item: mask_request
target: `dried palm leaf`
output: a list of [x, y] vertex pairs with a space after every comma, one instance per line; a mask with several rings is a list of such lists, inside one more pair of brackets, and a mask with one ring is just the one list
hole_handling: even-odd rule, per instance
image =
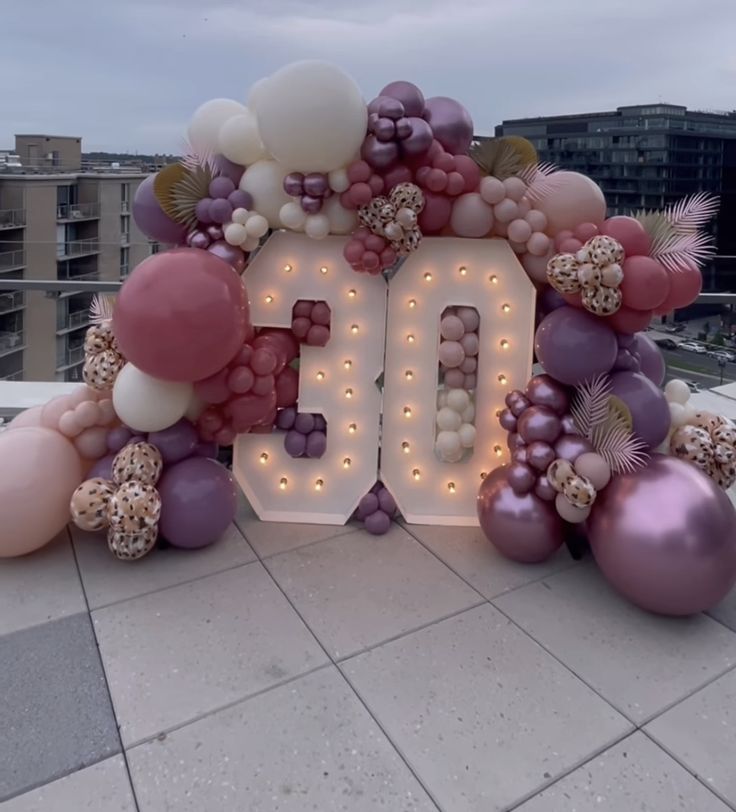
[[177, 211], [173, 197], [173, 191], [175, 187], [187, 174], [188, 170], [180, 163], [176, 163], [165, 166], [155, 174], [153, 186], [155, 196], [163, 211], [172, 219], [177, 220]]
[[594, 428], [604, 422], [608, 418], [611, 385], [609, 376], [602, 374], [578, 386], [573, 397], [570, 410], [579, 433], [588, 439], [592, 439]]
[[[208, 195], [209, 186], [214, 176], [213, 172], [209, 165], [185, 168], [179, 163], [179, 174], [175, 182], [167, 187], [167, 205], [161, 204], [167, 214], [173, 219], [191, 228], [195, 226], [197, 222], [196, 207], [199, 201]], [[175, 174], [172, 170], [171, 177], [173, 178]]]
[[513, 135], [503, 136], [503, 140], [512, 145], [520, 157], [522, 162], [525, 167], [536, 165], [538, 162], [538, 154], [532, 142], [521, 136]]
[[90, 322], [93, 324], [99, 324], [111, 320], [113, 316], [115, 297], [95, 294], [90, 305]]
[[597, 453], [601, 455], [608, 464], [614, 474], [630, 473], [646, 465], [649, 456], [646, 452], [646, 444], [632, 433], [630, 415], [628, 410], [618, 398], [610, 397], [608, 414], [605, 420], [594, 428], [590, 439]]
[[556, 177], [559, 170], [556, 166], [550, 163], [540, 163], [525, 169], [521, 175], [522, 179], [527, 183], [528, 187], [526, 194], [527, 198], [532, 202], [537, 202], [548, 197], [553, 194], [559, 189], [560, 179]]
[[536, 162], [537, 156], [534, 147], [528, 140], [518, 136], [506, 136], [498, 138], [488, 139], [471, 146], [470, 155], [479, 167], [484, 175], [490, 175], [502, 180], [521, 174], [528, 167]]

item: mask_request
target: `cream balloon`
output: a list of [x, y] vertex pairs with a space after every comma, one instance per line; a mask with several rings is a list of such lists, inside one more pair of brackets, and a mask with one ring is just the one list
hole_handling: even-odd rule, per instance
[[359, 88], [353, 79], [336, 66], [323, 61], [302, 61], [285, 66], [270, 77], [263, 88], [259, 88], [254, 98], [261, 138], [267, 151], [283, 165], [304, 172], [328, 172], [347, 165], [359, 150], [366, 133], [367, 109]]
[[267, 91], [268, 77], [264, 77], [254, 82], [252, 86], [251, 86], [247, 100], [248, 107], [257, 114], [258, 106], [260, 99], [264, 96]]
[[602, 191], [596, 183], [586, 176], [576, 172], [560, 171], [549, 176], [545, 182], [549, 192], [533, 200], [534, 208], [542, 212], [547, 218], [547, 233], [553, 236], [563, 230], [574, 230], [576, 226], [585, 223], [601, 224], [606, 216], [606, 201]]
[[329, 223], [329, 233], [337, 235], [347, 235], [352, 233], [357, 227], [358, 223], [357, 216], [357, 212], [345, 208], [340, 201], [339, 195], [332, 195], [326, 202], [323, 207], [322, 212], [327, 216]]
[[280, 210], [280, 220], [282, 225], [286, 228], [293, 230], [303, 230], [307, 215], [298, 202], [293, 201], [283, 205]]
[[193, 384], [187, 383], [165, 381], [148, 375], [129, 363], [123, 367], [116, 380], [113, 390], [113, 403], [118, 416], [124, 424], [139, 432], [159, 431], [170, 427], [187, 413], [193, 394]]
[[219, 151], [232, 162], [245, 166], [249, 165], [268, 156], [261, 140], [255, 115], [246, 107], [245, 112], [228, 119], [220, 128], [218, 137]]
[[266, 218], [270, 228], [281, 228], [280, 213], [282, 206], [294, 200], [283, 190], [283, 180], [288, 171], [274, 160], [260, 160], [248, 167], [242, 177], [240, 183], [240, 188], [252, 195], [253, 201], [252, 210], [257, 212]]
[[667, 383], [664, 389], [665, 397], [669, 402], [684, 405], [689, 401], [691, 393], [689, 387], [683, 380], [677, 379], [673, 379]]
[[219, 148], [219, 135], [222, 125], [232, 117], [243, 114], [247, 109], [240, 103], [232, 99], [216, 98], [202, 104], [195, 112], [189, 125], [188, 132], [189, 142], [196, 151], [208, 154], [218, 153]]
[[306, 219], [304, 228], [305, 232], [310, 238], [318, 240], [323, 239], [330, 233], [330, 222], [326, 214], [320, 213], [321, 214], [308, 215]]

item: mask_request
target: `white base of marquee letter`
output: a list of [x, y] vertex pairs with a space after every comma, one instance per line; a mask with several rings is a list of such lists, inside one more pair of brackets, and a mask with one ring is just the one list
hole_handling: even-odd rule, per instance
[[[506, 434], [496, 419], [508, 390], [526, 385], [531, 370], [534, 324], [535, 290], [507, 241], [499, 239], [424, 238], [418, 249], [408, 257], [391, 281], [386, 346], [380, 476], [408, 522], [447, 525], [477, 525], [476, 498], [483, 475], [507, 460]], [[434, 452], [440, 318], [446, 306], [474, 306], [480, 317], [477, 386], [475, 393], [475, 444], [471, 458], [455, 463], [440, 461]]]
[[284, 451], [284, 433], [240, 435], [235, 442], [233, 470], [237, 481], [261, 520], [335, 524], [344, 524], [376, 481], [380, 440], [381, 394], [375, 383], [383, 368], [387, 299], [387, 286], [383, 277], [354, 272], [343, 258], [344, 237], [333, 237], [318, 241], [296, 233], [278, 232], [272, 235], [243, 274], [249, 296], [252, 322], [259, 327], [291, 327], [293, 306], [297, 300], [325, 300], [331, 309], [330, 339], [326, 347], [301, 346], [298, 411], [322, 414], [327, 422], [327, 452], [319, 459], [294, 459]]

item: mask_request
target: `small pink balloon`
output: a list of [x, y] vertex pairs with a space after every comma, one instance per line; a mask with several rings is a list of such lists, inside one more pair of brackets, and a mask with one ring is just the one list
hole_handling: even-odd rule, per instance
[[442, 230], [449, 222], [452, 212], [452, 201], [447, 197], [430, 192], [425, 192], [425, 206], [419, 216], [419, 226], [423, 234], [435, 234]]
[[465, 358], [465, 353], [461, 344], [456, 341], [441, 341], [439, 348], [439, 360], [445, 367], [452, 368], [459, 367]]
[[73, 438], [80, 434], [84, 429], [77, 417], [75, 411], [69, 410], [62, 415], [58, 423], [58, 431], [68, 438]]
[[519, 177], [511, 176], [503, 181], [506, 197], [517, 203], [521, 201], [527, 190], [527, 185]]
[[316, 346], [323, 347], [328, 343], [330, 336], [330, 332], [329, 328], [323, 325], [312, 325], [307, 333], [306, 342], [309, 346]]
[[593, 223], [583, 223], [574, 228], [574, 236], [584, 243], [593, 237], [599, 234], [599, 227]]
[[569, 253], [574, 254], [582, 248], [583, 243], [579, 240], [573, 237], [572, 238], [568, 238], [562, 241], [560, 245], [560, 253]]
[[587, 520], [591, 512], [591, 507], [580, 508], [574, 505], [562, 494], [558, 493], [555, 500], [555, 508], [562, 519], [572, 524], [579, 524]]
[[497, 220], [494, 222], [493, 233], [494, 236], [503, 237], [507, 237], [507, 228], [508, 224]]
[[516, 202], [507, 197], [499, 203], [493, 206], [493, 216], [498, 222], [508, 224], [513, 220], [518, 218], [519, 212]]
[[518, 203], [519, 218], [525, 219], [531, 210], [531, 204], [527, 197], [523, 197]]
[[292, 311], [293, 317], [310, 317], [313, 304], [311, 301], [305, 300], [299, 300], [294, 305]]
[[464, 386], [465, 376], [460, 369], [456, 368], [446, 369], [444, 376], [444, 382], [447, 387], [452, 388], [463, 388]]
[[363, 243], [356, 239], [352, 239], [344, 246], [343, 254], [346, 260], [351, 264], [360, 261], [365, 250]]
[[488, 204], [493, 205], [501, 202], [506, 196], [506, 190], [502, 181], [492, 176], [488, 176], [481, 179], [479, 187], [479, 192], [481, 196]]
[[327, 326], [330, 324], [331, 314], [329, 306], [324, 302], [317, 302], [313, 307], [311, 313], [311, 319], [314, 324]]
[[531, 209], [525, 217], [524, 219], [531, 225], [533, 232], [541, 232], [545, 230], [547, 222], [546, 216], [541, 212], [535, 209]]
[[594, 488], [599, 491], [605, 488], [611, 480], [611, 471], [610, 467], [603, 457], [596, 453], [592, 452], [581, 454], [575, 461], [575, 469], [577, 473], [589, 479]]
[[478, 313], [474, 307], [461, 306], [456, 309], [456, 315], [462, 322], [466, 332], [471, 332], [478, 329], [480, 321]]
[[551, 249], [546, 254], [539, 256], [529, 253], [521, 257], [521, 262], [524, 269], [528, 275], [533, 281], [547, 284], [547, 264], [552, 255]]
[[41, 426], [41, 417], [43, 409], [43, 405], [38, 405], [25, 410], [17, 415], [8, 425], [6, 430], [18, 429], [19, 428], [37, 427]]
[[84, 429], [94, 426], [101, 422], [102, 415], [98, 403], [91, 401], [84, 401], [75, 408], [74, 412], [75, 416], [80, 426]]
[[463, 387], [466, 391], [471, 391], [475, 389], [477, 382], [477, 378], [475, 374], [468, 374], [464, 376]]
[[446, 193], [451, 196], [455, 196], [459, 195], [464, 191], [466, 184], [465, 180], [459, 172], [451, 171], [447, 176], [447, 180]]
[[80, 435], [75, 438], [74, 444], [79, 454], [83, 459], [92, 460], [96, 460], [105, 456], [107, 452], [107, 438], [108, 430], [103, 427], [98, 426], [85, 429]]
[[443, 339], [455, 341], [459, 341], [465, 333], [465, 327], [461, 319], [457, 316], [453, 315], [449, 315], [444, 317], [441, 321], [440, 326], [440, 332]]
[[479, 351], [479, 340], [477, 335], [473, 332], [467, 332], [462, 338], [460, 342], [465, 356], [476, 356]]
[[493, 226], [493, 209], [476, 193], [467, 193], [457, 198], [453, 206], [450, 222], [450, 226], [455, 234], [462, 237], [476, 238], [485, 237]]
[[108, 425], [116, 420], [116, 416], [113, 405], [113, 401], [108, 398], [99, 401], [100, 421], [103, 425]]
[[253, 372], [250, 368], [243, 366], [238, 366], [229, 373], [227, 380], [227, 386], [233, 392], [239, 394], [243, 394], [247, 392], [252, 388], [255, 381], [255, 377]]
[[438, 169], [430, 169], [426, 176], [425, 185], [432, 192], [439, 193], [444, 191], [447, 185], [448, 178], [446, 173]]
[[528, 252], [536, 257], [544, 257], [549, 253], [551, 242], [549, 237], [541, 231], [537, 231], [532, 233], [526, 244]]
[[41, 425], [46, 428], [57, 430], [59, 421], [63, 414], [72, 409], [76, 404], [72, 405], [70, 395], [62, 395], [54, 398], [43, 406], [41, 416]]
[[86, 401], [97, 401], [101, 393], [83, 384], [73, 390], [69, 396], [69, 401], [73, 408]]
[[205, 402], [211, 404], [224, 403], [230, 395], [230, 390], [227, 381], [229, 373], [227, 367], [217, 373], [195, 384], [195, 393]]
[[532, 230], [530, 225], [524, 220], [518, 219], [510, 222], [508, 226], [508, 239], [518, 243], [526, 243], [532, 235]]
[[464, 374], [468, 374], [475, 373], [477, 366], [477, 358], [473, 357], [466, 357], [462, 364], [461, 363], [460, 369]]

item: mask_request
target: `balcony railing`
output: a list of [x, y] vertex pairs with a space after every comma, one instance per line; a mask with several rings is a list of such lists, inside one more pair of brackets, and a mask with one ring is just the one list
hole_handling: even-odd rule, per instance
[[23, 381], [24, 374], [24, 370], [22, 369], [14, 372], [3, 375], [0, 376], [0, 381]]
[[89, 310], [83, 310], [66, 314], [60, 314], [57, 318], [57, 331], [72, 330], [89, 325], [90, 317]]
[[121, 200], [121, 214], [126, 214], [130, 213], [130, 203], [127, 201], [123, 200], [122, 202]]
[[20, 309], [24, 307], [25, 297], [23, 291], [13, 291], [0, 293], [0, 313], [5, 313]]
[[71, 348], [66, 348], [61, 352], [57, 353], [57, 369], [72, 366], [83, 362], [85, 358], [85, 354], [84, 345]]
[[99, 252], [99, 240], [96, 238], [85, 238], [57, 244], [57, 259], [65, 259], [73, 257], [94, 254]]
[[26, 214], [25, 209], [4, 209], [0, 211], [0, 229], [10, 229], [24, 226], [26, 222]]
[[23, 331], [16, 331], [14, 332], [0, 332], [0, 356], [17, 350], [23, 348]]
[[12, 251], [0, 252], [0, 273], [7, 271], [22, 269], [25, 265], [25, 253], [21, 250]]
[[89, 203], [71, 204], [57, 204], [57, 221], [75, 221], [89, 219], [97, 219], [100, 215], [100, 206], [99, 202], [87, 202]]

